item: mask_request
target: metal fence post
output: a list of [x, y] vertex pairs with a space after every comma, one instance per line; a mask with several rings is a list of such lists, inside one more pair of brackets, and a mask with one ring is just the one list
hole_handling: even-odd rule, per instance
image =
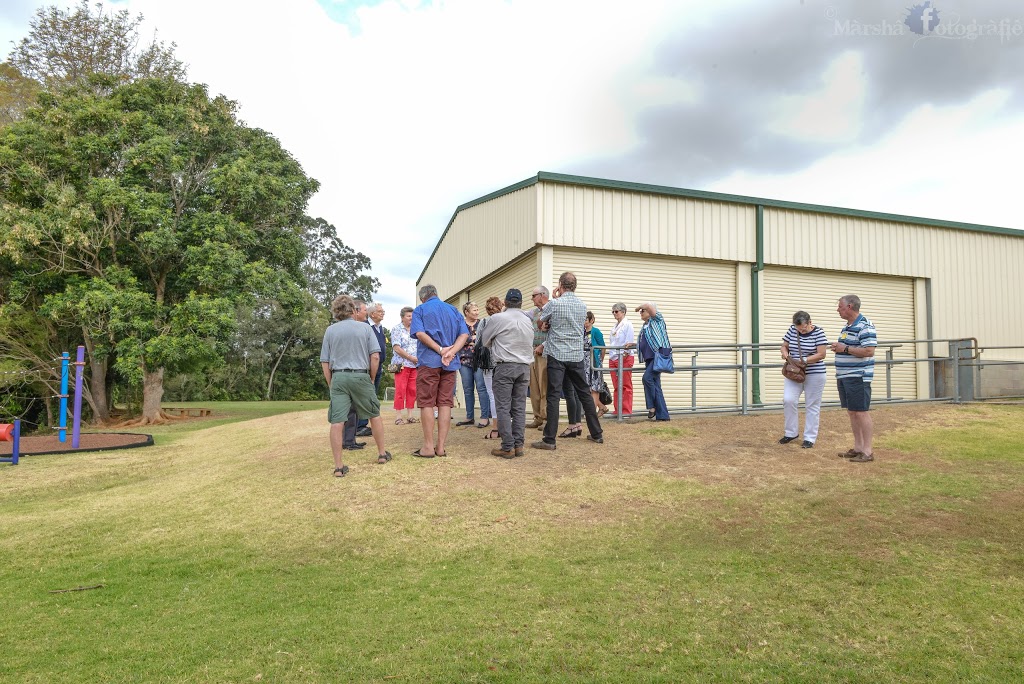
[[623, 350], [620, 350], [616, 369], [616, 373], [618, 381], [616, 385], [616, 404], [617, 422], [623, 422], [623, 368], [625, 357]]
[[691, 410], [695, 412], [697, 407], [696, 397], [697, 389], [697, 357], [699, 352], [694, 352], [691, 358]]
[[748, 415], [749, 413], [747, 399], [748, 380], [747, 377], [747, 351], [744, 346], [741, 350], [741, 415]]
[[886, 398], [891, 400], [892, 394], [892, 387], [891, 389], [892, 381], [891, 374], [892, 364], [894, 356], [892, 347], [888, 347], [886, 351]]

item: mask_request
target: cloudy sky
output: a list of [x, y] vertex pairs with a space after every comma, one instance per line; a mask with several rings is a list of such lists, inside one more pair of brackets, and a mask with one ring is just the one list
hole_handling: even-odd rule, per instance
[[[536, 174], [540, 170], [856, 208], [1024, 229], [1018, 166], [1024, 158], [1024, 3], [1014, 0], [909, 0], [635, 0], [631, 3], [601, 0], [288, 0], [125, 0], [108, 6], [146, 15], [144, 36], [175, 41], [191, 78], [240, 102], [245, 122], [273, 132], [322, 185], [308, 212], [335, 224], [344, 242], [371, 257], [391, 325], [400, 306], [413, 302], [414, 282], [457, 205]], [[5, 0], [0, 7], [0, 50], [26, 34], [37, 0]]]

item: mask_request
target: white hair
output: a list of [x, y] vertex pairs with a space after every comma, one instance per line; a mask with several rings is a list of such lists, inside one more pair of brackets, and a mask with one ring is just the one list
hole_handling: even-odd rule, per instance
[[379, 309], [383, 308], [381, 304], [375, 302], [367, 305], [367, 314], [371, 314], [375, 313]]

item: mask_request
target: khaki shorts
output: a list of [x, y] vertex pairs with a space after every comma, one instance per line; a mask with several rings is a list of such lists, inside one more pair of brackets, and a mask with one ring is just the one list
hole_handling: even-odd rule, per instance
[[380, 413], [380, 404], [371, 378], [368, 373], [332, 372], [328, 417], [329, 422], [333, 424], [346, 422], [350, 409], [354, 409], [358, 418], [363, 419], [378, 417]]
[[418, 370], [416, 384], [416, 404], [422, 408], [445, 407], [454, 407], [455, 377], [458, 371], [449, 371], [438, 368], [431, 368], [422, 365]]

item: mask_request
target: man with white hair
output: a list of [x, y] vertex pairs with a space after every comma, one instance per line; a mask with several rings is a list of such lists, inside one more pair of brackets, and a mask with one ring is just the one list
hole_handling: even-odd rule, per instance
[[[383, 305], [379, 303], [371, 303], [366, 306], [367, 322], [371, 327], [383, 351], [386, 347], [386, 338], [381, 324], [385, 314]], [[382, 351], [381, 362], [374, 380], [374, 387], [376, 392], [379, 392], [380, 385], [383, 378], [385, 364], [385, 359]], [[356, 436], [366, 437], [371, 436], [372, 433], [366, 420], [359, 420], [356, 432]]]
[[847, 408], [854, 439], [854, 447], [838, 455], [853, 462], [860, 463], [873, 461], [873, 422], [870, 412], [871, 388], [874, 372], [874, 356], [877, 345], [877, 334], [874, 324], [860, 312], [861, 302], [858, 296], [850, 294], [840, 298], [837, 305], [837, 313], [848, 323], [841, 331], [838, 341], [830, 345], [835, 355], [835, 367], [841, 407]]

